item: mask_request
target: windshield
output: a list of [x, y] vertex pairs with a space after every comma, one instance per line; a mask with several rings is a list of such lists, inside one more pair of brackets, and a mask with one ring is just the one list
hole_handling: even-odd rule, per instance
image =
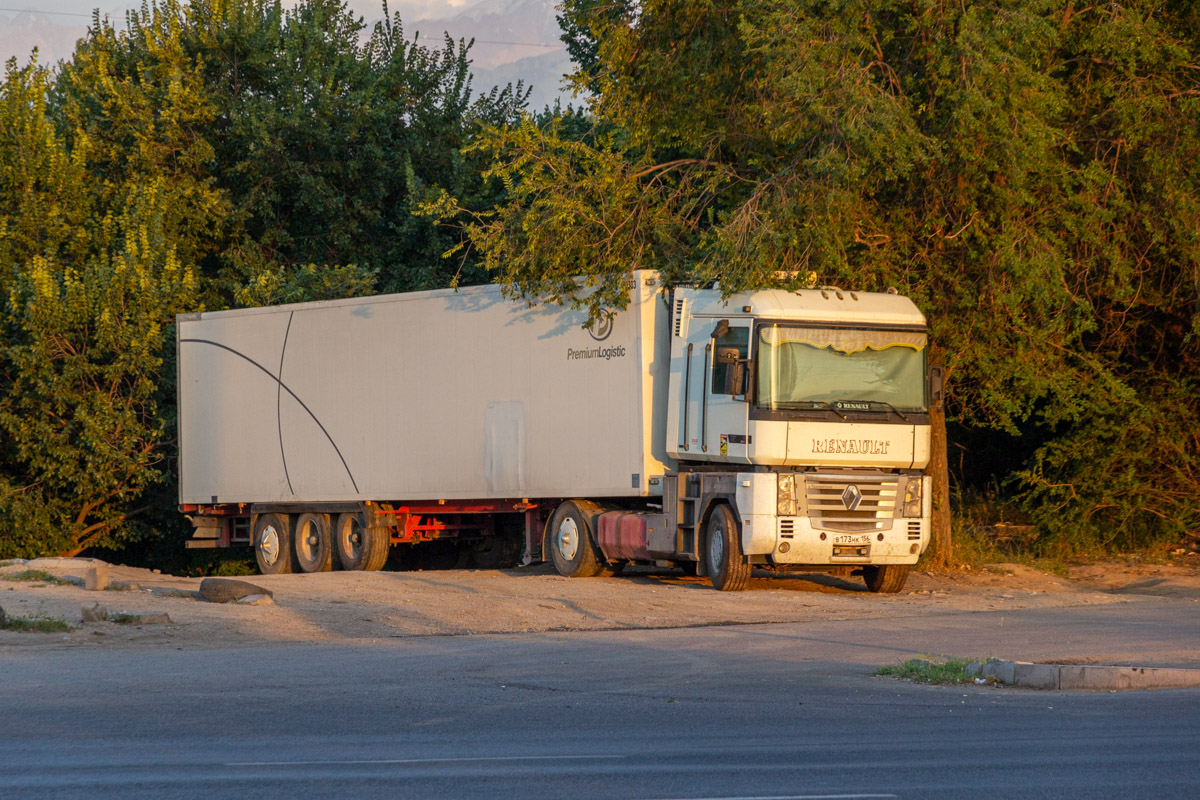
[[906, 331], [837, 330], [783, 325], [762, 325], [758, 330], [756, 402], [759, 408], [790, 410], [832, 409], [838, 411], [874, 410], [925, 411], [925, 359], [926, 333]]

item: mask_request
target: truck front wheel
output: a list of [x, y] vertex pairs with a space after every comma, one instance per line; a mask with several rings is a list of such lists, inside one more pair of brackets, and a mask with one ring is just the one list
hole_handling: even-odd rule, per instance
[[355, 513], [343, 513], [338, 516], [335, 526], [333, 539], [339, 562], [344, 570], [379, 571], [386, 562], [390, 546], [390, 530], [385, 527], [368, 527], [363, 524], [362, 515]]
[[877, 593], [897, 593], [902, 589], [910, 569], [909, 565], [893, 565], [866, 566], [862, 568], [865, 582], [870, 591]]
[[744, 562], [741, 544], [736, 521], [729, 507], [723, 504], [717, 506], [712, 510], [705, 528], [705, 554], [708, 572], [713, 587], [721, 591], [739, 591], [745, 589], [752, 571], [752, 566]]
[[602, 567], [596, 556], [587, 519], [575, 502], [567, 501], [558, 506], [551, 518], [548, 528], [549, 547], [553, 564], [558, 573], [565, 577], [589, 577], [598, 574]]
[[255, 522], [254, 531], [255, 555], [260, 572], [265, 575], [293, 573], [293, 554], [288, 515], [267, 512], [259, 516]]

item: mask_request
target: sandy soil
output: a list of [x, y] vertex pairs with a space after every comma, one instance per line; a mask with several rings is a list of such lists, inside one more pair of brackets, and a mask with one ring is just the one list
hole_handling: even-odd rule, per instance
[[[1127, 602], [1145, 594], [1200, 602], [1200, 557], [1187, 557], [1168, 564], [1147, 565], [1110, 561], [1073, 568], [1069, 579], [1012, 564], [997, 564], [980, 571], [954, 574], [913, 573], [902, 593], [890, 596], [869, 594], [859, 578], [837, 578], [823, 575], [757, 576], [745, 593], [720, 593], [711, 589], [706, 580], [685, 577], [672, 570], [632, 570], [619, 577], [564, 579], [546, 565], [523, 569], [361, 573], [347, 572], [245, 578], [273, 593], [274, 601], [264, 605], [213, 604], [198, 597], [199, 578], [182, 578], [116, 565], [109, 567], [109, 590], [85, 591], [81, 578], [94, 562], [84, 559], [42, 559], [0, 567], [0, 605], [10, 617], [42, 615], [62, 618], [76, 626], [71, 632], [47, 634], [0, 631], [0, 648], [45, 647], [142, 647], [219, 648], [264, 642], [360, 641], [419, 636], [490, 634], [566, 630], [646, 629], [750, 623], [856, 619], [886, 613], [902, 616], [946, 612], [1086, 606]], [[95, 603], [108, 608], [108, 614], [166, 612], [171, 625], [81, 623], [81, 608]], [[30, 568], [79, 582], [68, 586], [7, 579]]]

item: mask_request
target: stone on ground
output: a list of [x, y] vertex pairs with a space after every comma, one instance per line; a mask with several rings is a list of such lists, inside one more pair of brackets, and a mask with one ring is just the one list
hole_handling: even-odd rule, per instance
[[237, 604], [252, 605], [274, 605], [273, 599], [270, 595], [264, 594], [255, 594], [242, 597], [235, 601]]
[[97, 623], [106, 621], [108, 616], [108, 611], [106, 607], [100, 605], [94, 601], [90, 606], [86, 605], [81, 607], [81, 615], [83, 623]]
[[121, 624], [132, 625], [170, 625], [172, 622], [167, 613], [145, 612], [139, 613], [123, 613], [115, 620]]
[[221, 603], [236, 601], [251, 595], [264, 595], [269, 598], [273, 597], [272, 592], [249, 582], [230, 578], [205, 578], [201, 583], [199, 590], [201, 597], [210, 602]]

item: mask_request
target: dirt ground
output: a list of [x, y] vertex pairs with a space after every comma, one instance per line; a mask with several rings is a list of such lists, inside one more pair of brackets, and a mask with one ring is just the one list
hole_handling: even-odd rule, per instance
[[[913, 573], [899, 595], [876, 595], [866, 591], [861, 579], [801, 574], [778, 577], [756, 572], [747, 591], [727, 594], [712, 590], [705, 579], [688, 578], [673, 570], [634, 569], [619, 577], [564, 579], [546, 565], [506, 570], [455, 570], [408, 572], [340, 572], [244, 578], [273, 592], [273, 601], [258, 605], [208, 603], [198, 596], [200, 578], [181, 578], [129, 567], [110, 565], [108, 590], [85, 591], [81, 577], [96, 563], [87, 559], [42, 559], [0, 566], [0, 607], [11, 617], [49, 616], [68, 620], [75, 629], [57, 633], [0, 632], [0, 649], [31, 647], [130, 647], [225, 648], [268, 642], [361, 641], [422, 636], [489, 634], [574, 630], [646, 629], [752, 623], [850, 620], [888, 613], [897, 615], [1099, 605], [1127, 602], [1148, 595], [1200, 603], [1200, 557], [1192, 556], [1153, 566], [1109, 560], [1073, 568], [1068, 579], [1015, 564], [996, 564], [979, 571], [951, 574]], [[82, 623], [81, 608], [98, 602], [109, 614], [168, 613], [171, 624]], [[76, 582], [68, 585], [9, 580], [14, 574], [36, 568]]]

